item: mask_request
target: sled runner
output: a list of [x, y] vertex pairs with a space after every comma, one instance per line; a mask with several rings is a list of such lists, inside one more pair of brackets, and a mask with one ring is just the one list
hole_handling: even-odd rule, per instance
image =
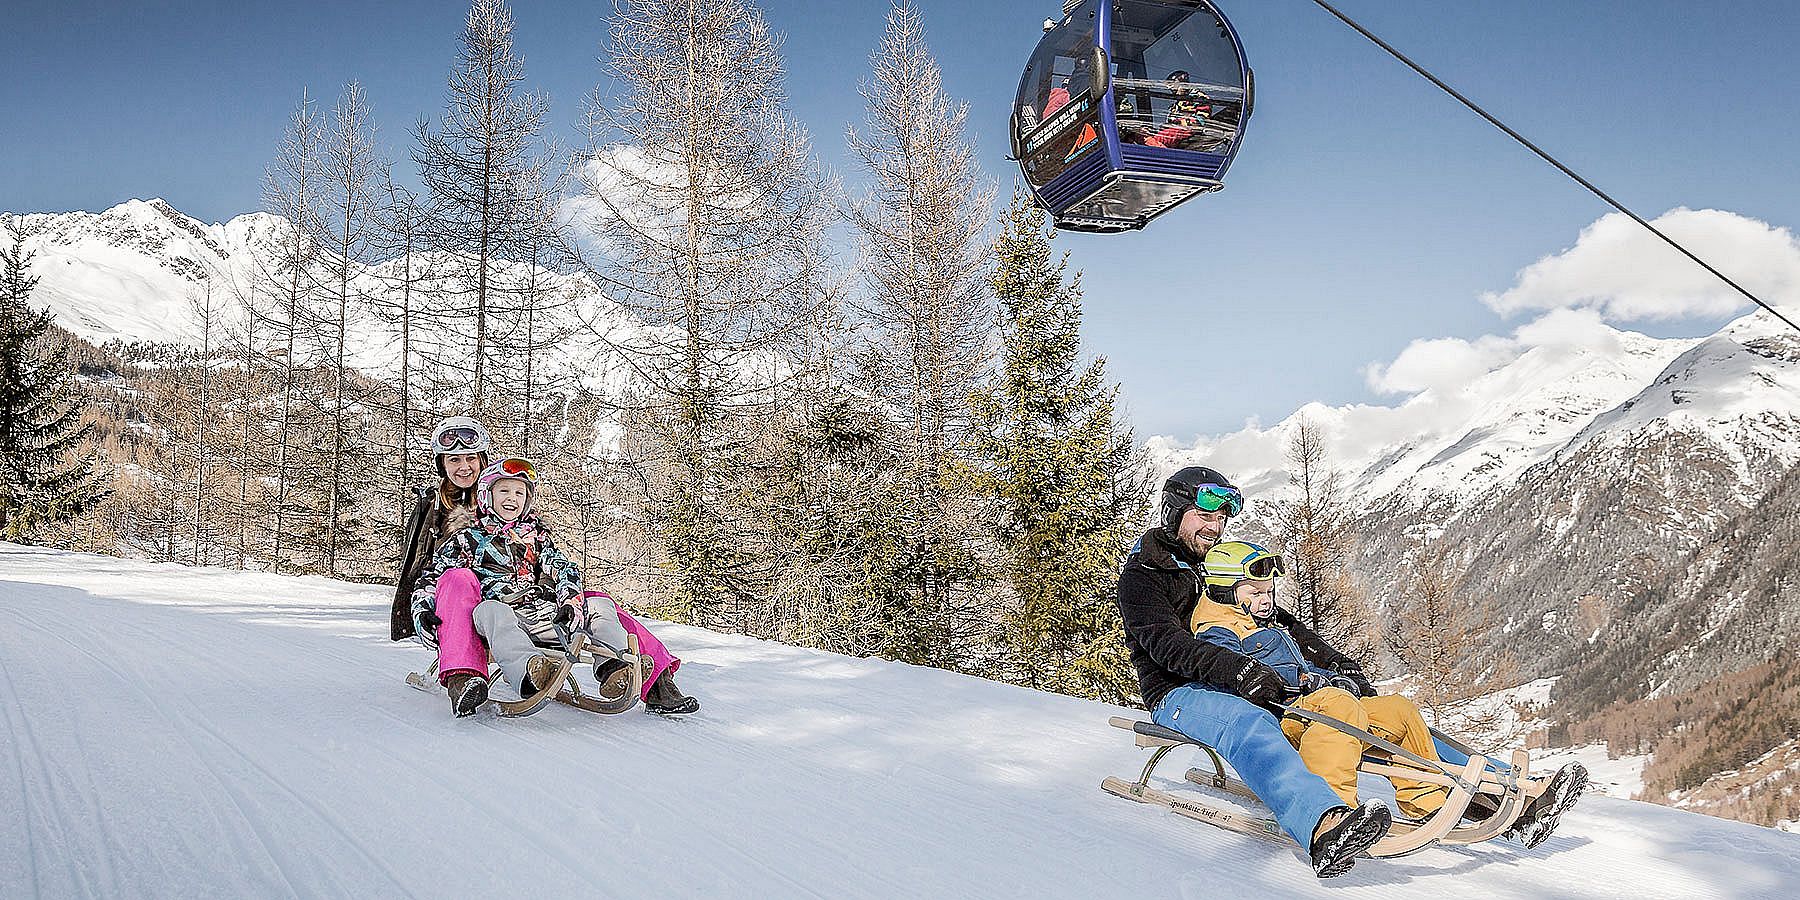
[[[1294, 715], [1350, 733], [1369, 745], [1358, 771], [1384, 776], [1393, 775], [1449, 787], [1449, 797], [1439, 811], [1420, 821], [1396, 815], [1388, 834], [1368, 850], [1371, 857], [1396, 857], [1416, 852], [1433, 844], [1473, 844], [1502, 834], [1518, 817], [1528, 803], [1525, 795], [1528, 755], [1524, 750], [1514, 751], [1510, 772], [1487, 771], [1485, 756], [1469, 751], [1470, 762], [1459, 769], [1418, 756], [1399, 746], [1342, 721], [1304, 709], [1283, 706], [1284, 714]], [[1199, 791], [1166, 792], [1150, 786], [1150, 776], [1169, 751], [1184, 744], [1199, 747], [1212, 762], [1211, 771], [1193, 767], [1185, 773], [1184, 781], [1261, 806], [1261, 800], [1240, 780], [1227, 774], [1225, 762], [1213, 747], [1151, 722], [1112, 716], [1110, 725], [1134, 732], [1137, 747], [1155, 749], [1136, 783], [1109, 776], [1102, 781], [1102, 790], [1125, 799], [1161, 806], [1183, 816], [1272, 842], [1292, 845], [1292, 841], [1271, 816], [1246, 813], [1214, 805]], [[1481, 795], [1498, 810], [1480, 821], [1461, 822], [1472, 800]], [[1434, 730], [1433, 734], [1468, 751]]]
[[[643, 690], [643, 666], [639, 658], [637, 636], [627, 634], [627, 650], [617, 654], [607, 646], [587, 644], [585, 633], [570, 634], [559, 626], [557, 630], [564, 646], [549, 648], [558, 659], [558, 668], [553, 680], [536, 694], [513, 701], [494, 701], [502, 717], [523, 717], [536, 713], [553, 700], [595, 713], [611, 715], [625, 712], [637, 704]], [[591, 693], [583, 690], [574, 672], [575, 667], [617, 658], [628, 663], [626, 684], [616, 693], [606, 684], [601, 684]], [[437, 662], [436, 658], [425, 673], [412, 672], [406, 676], [406, 684], [432, 694], [443, 690], [437, 679]], [[489, 681], [499, 681], [497, 670], [489, 674]]]

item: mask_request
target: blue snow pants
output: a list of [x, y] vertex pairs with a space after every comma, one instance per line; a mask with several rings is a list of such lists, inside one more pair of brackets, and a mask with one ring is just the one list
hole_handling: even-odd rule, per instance
[[[1438, 759], [1450, 766], [1460, 768], [1467, 765], [1470, 758], [1467, 754], [1439, 739], [1434, 734], [1433, 743], [1437, 751]], [[1512, 766], [1494, 758], [1489, 758], [1485, 766], [1485, 770], [1499, 774], [1506, 774], [1512, 772]]]
[[1312, 837], [1321, 816], [1344, 803], [1324, 780], [1307, 769], [1298, 752], [1283, 735], [1277, 717], [1239, 697], [1191, 683], [1168, 692], [1152, 712], [1152, 721], [1214, 747], [1244, 782], [1271, 809], [1279, 825], [1304, 849], [1310, 848]]

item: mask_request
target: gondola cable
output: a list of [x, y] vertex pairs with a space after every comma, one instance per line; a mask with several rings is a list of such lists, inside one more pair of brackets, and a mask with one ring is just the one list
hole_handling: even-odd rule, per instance
[[1316, 4], [1378, 46], [1579, 184], [1609, 205], [1626, 215], [1755, 304], [1798, 331], [1800, 326], [1627, 207], [1507, 125], [1357, 22], [1323, 0], [1312, 0]]

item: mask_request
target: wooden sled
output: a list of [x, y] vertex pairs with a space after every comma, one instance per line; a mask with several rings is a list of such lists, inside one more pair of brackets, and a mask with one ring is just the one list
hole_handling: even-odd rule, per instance
[[[1394, 775], [1448, 787], [1451, 793], [1442, 807], [1428, 818], [1415, 821], [1396, 815], [1388, 834], [1370, 848], [1368, 855], [1379, 858], [1404, 856], [1437, 843], [1457, 845], [1481, 842], [1503, 833], [1521, 814], [1529, 799], [1525, 796], [1528, 753], [1514, 750], [1511, 771], [1503, 774], [1486, 770], [1487, 757], [1469, 751], [1470, 762], [1459, 770], [1419, 756], [1354, 726], [1310, 711], [1289, 707], [1286, 712], [1351, 733], [1371, 746], [1358, 771], [1385, 776]], [[1153, 723], [1113, 716], [1110, 725], [1133, 732], [1137, 746], [1155, 750], [1136, 783], [1109, 776], [1100, 785], [1106, 792], [1133, 801], [1161, 806], [1182, 816], [1272, 842], [1293, 845], [1293, 841], [1271, 816], [1229, 810], [1209, 803], [1206, 795], [1198, 791], [1173, 793], [1150, 787], [1151, 773], [1171, 749], [1188, 744], [1200, 748], [1212, 762], [1211, 771], [1191, 767], [1183, 780], [1267, 808], [1245, 783], [1227, 773], [1227, 767], [1215, 748]], [[1462, 822], [1462, 817], [1476, 796], [1485, 794], [1498, 809], [1494, 814], [1477, 822]]]
[[[550, 648], [560, 659], [552, 685], [532, 696], [513, 701], [492, 700], [502, 717], [524, 717], [536, 713], [553, 700], [588, 711], [606, 715], [623, 713], [637, 704], [642, 694], [643, 668], [637, 635], [627, 634], [627, 650], [618, 654], [603, 645], [588, 644], [583, 633], [570, 634], [558, 627], [564, 646]], [[628, 662], [628, 677], [623, 691], [614, 696], [603, 683], [592, 694], [583, 690], [575, 674], [575, 667], [615, 658]], [[442, 688], [437, 679], [437, 662], [436, 658], [425, 673], [412, 672], [406, 676], [406, 683], [416, 689], [430, 693], [440, 693]], [[489, 671], [489, 683], [499, 680], [498, 668]]]

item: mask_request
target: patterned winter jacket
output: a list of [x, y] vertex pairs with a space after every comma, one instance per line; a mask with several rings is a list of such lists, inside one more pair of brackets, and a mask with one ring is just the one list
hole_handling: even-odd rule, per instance
[[[1295, 635], [1290, 632], [1288, 625], [1299, 625], [1286, 611], [1277, 608], [1274, 625], [1259, 626], [1252, 617], [1239, 606], [1216, 602], [1207, 596], [1197, 602], [1192, 615], [1192, 626], [1195, 638], [1256, 659], [1271, 667], [1294, 693], [1302, 695], [1332, 685], [1346, 689], [1352, 696], [1361, 696], [1355, 683], [1308, 659]], [[1323, 642], [1314, 637], [1313, 641], [1323, 647]]]
[[[556, 637], [553, 621], [559, 605], [573, 606], [577, 621], [586, 621], [581, 576], [576, 566], [554, 546], [549, 529], [533, 514], [509, 525], [493, 515], [483, 515], [461, 528], [454, 527], [469, 521], [466, 515], [451, 518], [452, 534], [438, 549], [421, 573], [411, 599], [415, 627], [422, 612], [435, 608], [436, 583], [450, 568], [471, 568], [480, 583], [482, 600], [496, 600], [512, 606], [526, 630], [537, 640], [554, 644]], [[417, 628], [421, 640], [429, 646], [436, 643], [424, 628]]]

